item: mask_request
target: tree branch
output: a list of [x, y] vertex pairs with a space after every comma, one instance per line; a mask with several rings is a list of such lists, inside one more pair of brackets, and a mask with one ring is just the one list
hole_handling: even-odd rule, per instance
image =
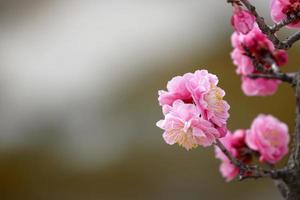
[[272, 79], [276, 80], [280, 80], [284, 82], [290, 83], [291, 84], [295, 84], [295, 74], [293, 73], [289, 74], [278, 72], [276, 73], [260, 74], [249, 74], [247, 77], [254, 79], [261, 78]]
[[296, 42], [299, 40], [300, 40], [300, 31], [298, 32], [297, 32], [292, 35], [282, 42], [284, 44], [289, 48]]
[[238, 168], [239, 168], [240, 172], [239, 176], [239, 180], [243, 180], [251, 178], [258, 179], [256, 178], [269, 177], [273, 179], [281, 179], [287, 172], [288, 171], [284, 168], [285, 169], [276, 170], [274, 169], [270, 170], [264, 169], [258, 166], [256, 166], [248, 165], [235, 158], [217, 138], [215, 145], [226, 155], [226, 156], [231, 162], [234, 165]]
[[272, 33], [274, 33], [278, 31], [283, 27], [295, 21], [296, 20], [300, 18], [297, 15], [291, 14], [280, 22], [279, 23], [275, 24], [270, 28]]
[[293, 147], [292, 152], [290, 155], [289, 161], [288, 163], [291, 168], [299, 167], [300, 165], [300, 73], [299, 71], [296, 75], [296, 90], [295, 94], [296, 98], [296, 119], [295, 123], [296, 123], [292, 145]]

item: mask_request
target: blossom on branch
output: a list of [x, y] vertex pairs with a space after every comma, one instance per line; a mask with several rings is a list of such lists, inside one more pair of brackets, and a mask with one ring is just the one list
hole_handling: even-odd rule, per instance
[[288, 126], [284, 123], [280, 121], [276, 118], [270, 115], [265, 115], [261, 114], [253, 121], [250, 129], [246, 135], [246, 142], [249, 147], [253, 150], [259, 152], [260, 156], [260, 161], [269, 163], [274, 164], [282, 159], [288, 152], [289, 135], [288, 130]]
[[[251, 154], [247, 150], [248, 148], [245, 142], [246, 134], [246, 130], [245, 130], [239, 129], [241, 130], [236, 130], [233, 134], [229, 133], [224, 137], [220, 139], [220, 141], [231, 155], [246, 164], [250, 163], [251, 159]], [[216, 158], [220, 159], [222, 163], [221, 162], [220, 168], [219, 168], [222, 175], [226, 180], [226, 181], [230, 181], [234, 179], [240, 172], [240, 169], [233, 164], [232, 163], [229, 159], [219, 148], [219, 147], [215, 146], [215, 154]]]
[[[269, 71], [273, 70], [271, 65], [282, 66], [287, 63], [288, 58], [286, 51], [282, 50], [276, 50], [272, 42], [259, 29], [256, 24], [255, 26], [249, 33], [244, 35], [234, 32], [231, 38], [231, 42], [234, 49], [231, 53], [231, 57], [236, 68], [236, 74], [241, 75], [242, 85], [242, 89], [245, 94], [249, 96], [263, 96], [270, 95], [274, 94], [277, 90], [280, 81], [276, 80], [268, 80], [263, 78], [253, 79], [247, 78], [247, 75], [254, 74], [258, 74], [265, 73], [265, 71]], [[258, 62], [260, 68], [254, 64]]]
[[223, 98], [225, 93], [221, 88], [217, 86], [218, 80], [217, 76], [211, 74], [206, 70], [198, 70], [194, 73], [187, 73], [182, 76], [177, 76], [167, 83], [167, 91], [160, 90], [158, 99], [161, 106], [162, 106], [165, 119], [158, 122], [157, 125], [161, 128], [165, 130], [163, 137], [168, 144], [173, 144], [177, 143], [189, 150], [190, 149], [199, 145], [206, 146], [210, 145], [214, 142], [216, 138], [220, 138], [226, 135], [227, 131], [227, 127], [226, 126], [229, 115], [228, 111], [230, 107], [228, 103]]

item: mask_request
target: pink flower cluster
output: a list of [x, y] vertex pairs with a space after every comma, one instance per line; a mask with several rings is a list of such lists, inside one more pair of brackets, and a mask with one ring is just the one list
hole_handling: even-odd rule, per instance
[[281, 81], [275, 80], [270, 80], [262, 78], [253, 79], [246, 77], [250, 74], [252, 74], [263, 73], [255, 69], [253, 64], [253, 60], [255, 60], [262, 64], [264, 70], [271, 70], [271, 65], [270, 60], [274, 60], [277, 66], [282, 66], [287, 63], [288, 57], [286, 51], [282, 50], [276, 50], [272, 42], [261, 32], [259, 28], [255, 25], [247, 34], [239, 34], [238, 32], [234, 32], [231, 38], [231, 42], [234, 49], [231, 53], [231, 57], [234, 64], [237, 68], [236, 73], [241, 76], [242, 84], [242, 89], [245, 94], [249, 96], [262, 96], [271, 95], [275, 93]]
[[[229, 133], [223, 138], [220, 139], [221, 142], [232, 155], [239, 160], [247, 164], [251, 162], [252, 151], [256, 155], [258, 155], [261, 162], [266, 162], [272, 164], [274, 164], [281, 160], [288, 152], [288, 147], [289, 139], [288, 128], [286, 124], [280, 121], [276, 118], [270, 115], [262, 115], [257, 116], [252, 123], [251, 128], [247, 130], [236, 130], [233, 134]], [[230, 161], [221, 150], [217, 147], [215, 147], [216, 158], [220, 159], [222, 162], [220, 166], [220, 171], [223, 177], [228, 181], [233, 180], [239, 173], [239, 168], [233, 165]]]
[[158, 99], [163, 111], [164, 119], [157, 122], [157, 126], [164, 130], [163, 137], [166, 142], [171, 145], [177, 143], [188, 150], [197, 147], [198, 145], [207, 146], [211, 145], [215, 140], [216, 138], [220, 138], [226, 135], [227, 131], [226, 125], [229, 115], [228, 111], [230, 107], [228, 103], [223, 98], [225, 93], [221, 88], [217, 86], [218, 80], [217, 76], [211, 74], [206, 70], [199, 70], [194, 73], [187, 73], [182, 76], [177, 76], [167, 83], [167, 91], [160, 90]]
[[[297, 15], [298, 12], [300, 12], [300, 0], [272, 0], [271, 3], [271, 16], [273, 20], [274, 21], [278, 23], [279, 22], [283, 20], [292, 15]], [[299, 19], [286, 26], [289, 28], [299, 28], [300, 26], [300, 21]]]

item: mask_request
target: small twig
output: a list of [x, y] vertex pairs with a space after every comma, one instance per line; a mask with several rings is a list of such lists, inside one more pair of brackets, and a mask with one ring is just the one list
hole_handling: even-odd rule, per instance
[[234, 165], [238, 168], [239, 168], [240, 172], [239, 176], [239, 180], [242, 180], [252, 178], [256, 178], [254, 179], [265, 177], [270, 177], [273, 179], [279, 179], [286, 173], [286, 169], [278, 170], [267, 170], [262, 168], [258, 166], [253, 166], [245, 164], [239, 160], [234, 157], [218, 139], [217, 139], [215, 144], [227, 157], [231, 162]]
[[281, 21], [279, 23], [275, 24], [270, 28], [272, 33], [274, 33], [278, 31], [283, 27], [293, 22], [298, 19], [300, 18], [296, 15], [292, 14], [290, 15]]
[[216, 142], [216, 144], [219, 148], [227, 157], [232, 163], [233, 164], [240, 169], [244, 170], [246, 169], [244, 164], [240, 161], [238, 160], [234, 157], [232, 155], [220, 141], [220, 140], [217, 139]]
[[289, 48], [296, 42], [299, 40], [300, 40], [300, 31], [298, 32], [297, 32], [292, 35], [286, 39], [282, 42], [284, 44]]
[[247, 77], [254, 79], [261, 78], [271, 79], [280, 80], [284, 82], [291, 83], [289, 84], [294, 84], [295, 80], [295, 74], [293, 73], [288, 74], [279, 72], [275, 73], [259, 74], [249, 74]]

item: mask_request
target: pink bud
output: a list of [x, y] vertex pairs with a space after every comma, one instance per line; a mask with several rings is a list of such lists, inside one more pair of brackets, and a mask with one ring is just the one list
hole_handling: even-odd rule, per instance
[[235, 30], [239, 33], [246, 34], [252, 30], [254, 26], [255, 21], [255, 17], [248, 11], [244, 10], [239, 7], [235, 7], [234, 10], [231, 20], [231, 23]]
[[276, 50], [274, 53], [274, 57], [276, 62], [278, 66], [282, 66], [286, 64], [288, 61], [288, 55], [286, 51], [284, 50]]

